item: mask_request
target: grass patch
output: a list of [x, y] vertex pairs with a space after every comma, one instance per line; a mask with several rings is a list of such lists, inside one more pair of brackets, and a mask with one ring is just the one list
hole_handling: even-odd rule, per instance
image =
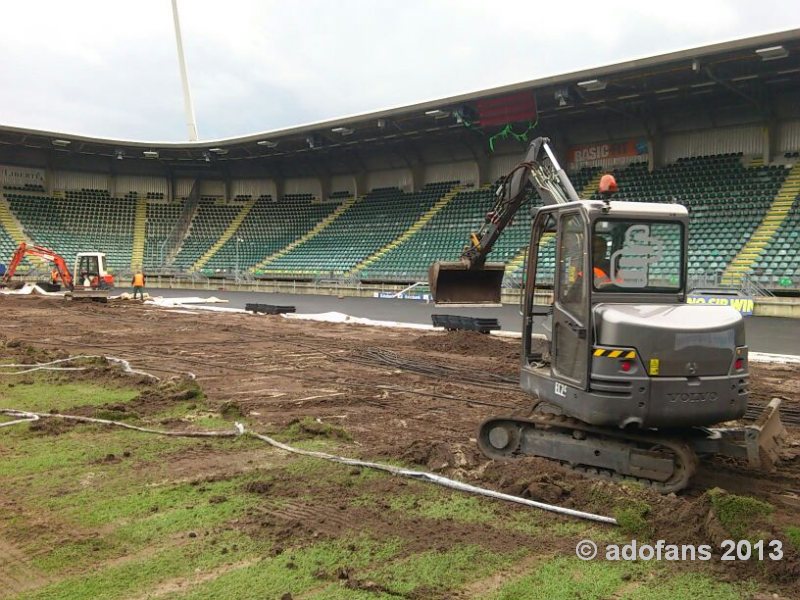
[[456, 547], [443, 551], [429, 551], [417, 554], [406, 560], [366, 574], [366, 578], [379, 584], [395, 595], [412, 595], [419, 598], [432, 597], [444, 590], [455, 588], [490, 574], [495, 570], [512, 562], [520, 557], [520, 553], [503, 555], [472, 545]]
[[[278, 598], [287, 593], [297, 595], [316, 587], [329, 588], [332, 594], [341, 584], [330, 585], [331, 580], [336, 580], [336, 573], [340, 568], [350, 571], [362, 569], [375, 562], [379, 563], [387, 561], [396, 555], [400, 548], [399, 542], [391, 541], [380, 543], [364, 537], [351, 540], [343, 539], [318, 544], [307, 548], [288, 551], [276, 557], [262, 560], [255, 564], [225, 573], [214, 579], [190, 589], [184, 593], [170, 595], [166, 598], [181, 598], [195, 600], [217, 600], [221, 598]], [[338, 597], [349, 598], [354, 596], [346, 594]]]
[[[154, 458], [166, 450], [177, 450], [190, 445], [198, 445], [196, 440], [147, 436], [136, 432], [110, 428], [102, 425], [79, 425], [58, 436], [33, 436], [25, 429], [29, 426], [21, 425], [13, 432], [4, 431], [0, 441], [0, 448], [3, 452], [3, 459], [0, 463], [0, 478], [27, 477], [48, 472], [49, 477], [36, 479], [32, 484], [56, 489], [71, 482], [70, 477], [80, 473], [86, 474], [87, 465], [97, 463], [110, 454], [121, 455], [132, 452], [138, 461]], [[118, 470], [124, 467], [113, 465]]]
[[29, 378], [27, 384], [20, 381], [12, 383], [0, 382], [0, 408], [14, 408], [38, 412], [63, 411], [69, 408], [79, 406], [98, 406], [111, 403], [124, 403], [136, 398], [140, 392], [134, 389], [109, 387], [88, 382], [60, 382], [49, 376], [44, 375]]
[[23, 594], [20, 599], [64, 600], [77, 598], [110, 599], [125, 597], [151, 589], [160, 582], [178, 577], [189, 579], [197, 572], [201, 572], [268, 552], [269, 545], [232, 532], [222, 534], [204, 539], [196, 538], [187, 544], [158, 551], [149, 556], [95, 569], [88, 573], [72, 576], [28, 594]]
[[497, 513], [484, 501], [476, 497], [450, 492], [444, 492], [438, 489], [418, 489], [413, 493], [400, 495], [387, 499], [391, 509], [410, 516], [418, 516], [437, 520], [450, 519], [456, 521], [474, 523], [485, 523], [497, 519]]
[[791, 544], [796, 548], [794, 549], [800, 550], [800, 527], [796, 526], [789, 526], [786, 531], [786, 535]]
[[709, 491], [712, 508], [721, 525], [730, 533], [733, 539], [744, 539], [757, 534], [757, 528], [766, 521], [774, 511], [774, 507], [768, 503], [749, 497], [730, 494], [718, 488]]
[[556, 558], [541, 565], [532, 573], [509, 582], [496, 592], [488, 597], [492, 600], [569, 600], [576, 598], [583, 600], [595, 600], [611, 597], [614, 592], [624, 585], [626, 581], [641, 568], [633, 563], [615, 563], [602, 560], [583, 561], [573, 558]]
[[311, 417], [305, 417], [301, 420], [293, 422], [282, 432], [283, 436], [293, 441], [318, 438], [324, 438], [342, 441], [352, 441], [352, 436], [342, 427], [328, 423], [320, 422]]
[[[257, 507], [261, 501], [258, 496], [240, 492], [253, 477], [249, 475], [226, 480], [195, 485], [183, 484], [161, 487], [128, 488], [130, 493], [90, 490], [70, 494], [48, 501], [48, 508], [79, 528], [89, 531], [104, 531], [91, 539], [56, 545], [51, 552], [37, 556], [33, 563], [43, 571], [55, 574], [74, 572], [104, 558], [120, 557], [153, 545], [158, 546], [168, 539], [185, 538], [190, 532], [199, 535], [213, 530]], [[93, 509], [86, 512], [85, 507], [90, 505]]]
[[622, 531], [636, 538], [650, 538], [653, 533], [653, 527], [648, 522], [646, 518], [651, 511], [651, 506], [642, 501], [629, 501], [624, 508], [614, 510], [614, 515]]
[[726, 583], [718, 582], [703, 574], [685, 573], [665, 578], [661, 577], [645, 582], [639, 587], [621, 596], [625, 600], [697, 600], [701, 598], [705, 600], [737, 600], [744, 597], [742, 591], [739, 587]]

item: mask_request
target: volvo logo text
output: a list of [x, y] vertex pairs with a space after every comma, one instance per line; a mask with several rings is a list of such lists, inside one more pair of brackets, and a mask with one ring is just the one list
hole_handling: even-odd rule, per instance
[[715, 392], [686, 392], [682, 393], [666, 393], [667, 398], [670, 403], [675, 403], [679, 402], [684, 403], [694, 403], [713, 402], [718, 399], [718, 394]]

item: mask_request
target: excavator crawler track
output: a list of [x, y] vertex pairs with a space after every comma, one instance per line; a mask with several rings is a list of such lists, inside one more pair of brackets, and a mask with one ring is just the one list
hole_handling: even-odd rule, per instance
[[484, 455], [494, 459], [508, 459], [524, 456], [538, 456], [555, 460], [590, 477], [636, 482], [647, 485], [662, 493], [674, 492], [686, 488], [697, 467], [697, 456], [689, 444], [680, 439], [657, 434], [633, 433], [593, 426], [566, 416], [542, 414], [524, 418], [511, 416], [490, 418], [479, 425], [478, 444]]

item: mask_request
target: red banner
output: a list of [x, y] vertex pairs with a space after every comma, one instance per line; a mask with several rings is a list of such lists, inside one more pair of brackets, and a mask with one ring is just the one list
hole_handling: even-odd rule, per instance
[[570, 148], [568, 155], [568, 163], [580, 163], [627, 157], [634, 157], [647, 154], [648, 150], [647, 141], [639, 139], [630, 139], [630, 140], [619, 142], [602, 142], [577, 146]]
[[536, 101], [533, 92], [521, 92], [504, 96], [478, 100], [477, 106], [480, 124], [483, 127], [506, 124], [524, 121], [535, 121], [537, 114]]

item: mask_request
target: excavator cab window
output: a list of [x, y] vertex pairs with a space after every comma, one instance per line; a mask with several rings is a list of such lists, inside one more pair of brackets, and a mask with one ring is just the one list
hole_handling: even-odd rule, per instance
[[683, 225], [678, 222], [601, 219], [595, 222], [592, 235], [593, 290], [600, 292], [675, 292], [681, 289], [681, 266], [683, 262]]
[[76, 276], [79, 278], [75, 281], [77, 285], [86, 286], [88, 281], [88, 286], [96, 286], [99, 279], [100, 273], [98, 255], [91, 255], [89, 256], [80, 256], [78, 262], [78, 267], [76, 271]]

